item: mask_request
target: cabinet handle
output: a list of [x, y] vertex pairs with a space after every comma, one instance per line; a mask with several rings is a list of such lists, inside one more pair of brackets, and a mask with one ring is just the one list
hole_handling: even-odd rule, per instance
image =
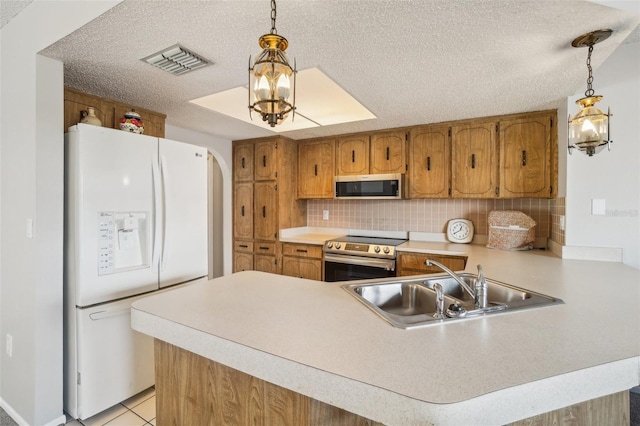
[[475, 155], [476, 154], [472, 154], [471, 157], [471, 168], [474, 169], [475, 169], [476, 162]]
[[386, 160], [388, 161], [390, 158], [390, 148], [388, 147], [386, 147]]
[[242, 245], [239, 245], [239, 247], [244, 248], [248, 248], [248, 245], [244, 244], [240, 244]]
[[296, 252], [302, 253], [306, 253], [309, 251], [305, 249], [296, 249]]
[[245, 160], [244, 156], [241, 160], [241, 166], [244, 170], [245, 166]]
[[245, 207], [244, 204], [241, 208], [241, 216], [243, 216], [244, 218], [245, 214]]
[[267, 155], [263, 156], [263, 162], [262, 160], [263, 164], [263, 167], [266, 167], [266, 156]]
[[263, 206], [262, 209], [262, 214], [263, 218], [266, 218], [266, 206]]
[[316, 163], [314, 166], [314, 175], [317, 176], [318, 176], [318, 167]]
[[527, 164], [527, 155], [526, 150], [523, 150], [522, 153], [522, 166], [526, 166]]
[[428, 155], [426, 165], [428, 171], [432, 170], [431, 169], [431, 159]]
[[261, 250], [269, 250], [269, 247], [261, 246], [258, 248]]
[[355, 163], [355, 150], [352, 150], [352, 163]]

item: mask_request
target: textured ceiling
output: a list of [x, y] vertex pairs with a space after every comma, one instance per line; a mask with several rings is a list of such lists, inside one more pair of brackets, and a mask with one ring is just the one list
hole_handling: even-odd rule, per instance
[[[288, 57], [296, 59], [298, 69], [318, 67], [378, 117], [374, 120], [288, 132], [284, 134], [295, 139], [397, 127], [467, 118], [555, 108], [567, 97], [586, 86], [586, 49], [571, 48], [570, 43], [578, 35], [601, 28], [613, 28], [613, 36], [595, 47], [592, 62], [594, 66], [594, 88], [598, 94], [598, 66], [639, 26], [640, 15], [581, 0], [546, 1], [540, 0], [433, 0], [319, 0], [280, 0], [277, 4], [277, 31], [289, 40]], [[247, 84], [248, 59], [259, 53], [258, 38], [270, 30], [270, 4], [268, 0], [204, 1], [141, 1], [125, 0], [106, 13], [43, 51], [44, 55], [64, 62], [65, 84], [76, 89], [167, 114], [167, 123], [232, 139], [267, 136], [273, 132], [188, 104], [189, 100]], [[173, 76], [139, 60], [176, 42], [212, 61], [214, 65], [180, 76]], [[638, 30], [630, 37], [637, 39]]]
[[0, 0], [0, 29], [4, 26], [14, 17], [30, 4], [33, 0], [18, 0], [14, 1], [10, 0]]

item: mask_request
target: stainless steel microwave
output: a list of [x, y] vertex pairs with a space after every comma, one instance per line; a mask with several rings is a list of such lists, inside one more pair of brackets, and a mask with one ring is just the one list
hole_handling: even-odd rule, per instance
[[371, 174], [367, 175], [355, 175], [335, 176], [334, 182], [335, 184], [335, 198], [340, 199], [400, 199], [404, 198], [404, 174]]

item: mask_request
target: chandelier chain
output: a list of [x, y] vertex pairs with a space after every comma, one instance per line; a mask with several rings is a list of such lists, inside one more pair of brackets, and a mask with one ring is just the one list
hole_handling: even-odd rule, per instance
[[271, 21], [272, 23], [271, 34], [277, 34], [276, 25], [276, 2], [275, 0], [271, 0]]
[[588, 70], [587, 89], [585, 92], [585, 97], [590, 97], [594, 95], [594, 91], [592, 88], [593, 77], [592, 73], [591, 60], [591, 56], [593, 49], [593, 44], [592, 42], [589, 46], [587, 61], [586, 62]]

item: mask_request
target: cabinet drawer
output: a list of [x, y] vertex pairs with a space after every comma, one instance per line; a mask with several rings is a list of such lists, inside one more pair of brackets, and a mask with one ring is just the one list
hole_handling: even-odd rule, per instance
[[433, 266], [426, 266], [426, 260], [429, 259], [439, 262], [451, 269], [455, 271], [465, 270], [467, 257], [463, 256], [452, 256], [434, 255], [423, 253], [398, 253], [398, 268], [402, 274], [406, 268], [426, 273], [439, 272], [443, 272], [439, 267]]
[[237, 252], [241, 252], [252, 253], [253, 251], [253, 244], [255, 244], [251, 241], [235, 241], [234, 244], [234, 251]]
[[282, 251], [283, 255], [313, 258], [322, 259], [322, 247], [320, 246], [303, 244], [287, 243], [283, 243], [282, 247]]
[[275, 255], [276, 251], [276, 247], [275, 243], [261, 242], [255, 242], [254, 245], [254, 252], [257, 254], [264, 254]]

